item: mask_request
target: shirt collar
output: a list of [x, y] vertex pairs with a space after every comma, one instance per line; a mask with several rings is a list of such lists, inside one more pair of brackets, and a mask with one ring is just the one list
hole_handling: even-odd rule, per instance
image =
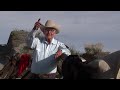
[[[57, 44], [57, 40], [53, 38], [51, 42], [51, 44]], [[48, 44], [49, 43], [45, 40], [44, 42]]]

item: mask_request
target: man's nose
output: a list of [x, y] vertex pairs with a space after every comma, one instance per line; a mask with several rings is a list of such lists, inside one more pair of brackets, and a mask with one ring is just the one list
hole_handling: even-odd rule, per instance
[[48, 33], [51, 33], [51, 30], [48, 30]]

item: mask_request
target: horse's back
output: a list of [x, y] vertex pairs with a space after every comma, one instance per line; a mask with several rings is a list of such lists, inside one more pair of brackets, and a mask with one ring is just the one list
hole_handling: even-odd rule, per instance
[[114, 52], [106, 56], [101, 59], [96, 60], [92, 61], [87, 65], [89, 65], [93, 67], [95, 67], [99, 69], [98, 75], [99, 77], [97, 78], [101, 78], [100, 79], [102, 78], [103, 79], [112, 79], [110, 78], [114, 79], [113, 78], [115, 79], [117, 76], [117, 78], [120, 77], [120, 73], [119, 75], [120, 71], [119, 69], [120, 67], [120, 51], [115, 51], [117, 52]]

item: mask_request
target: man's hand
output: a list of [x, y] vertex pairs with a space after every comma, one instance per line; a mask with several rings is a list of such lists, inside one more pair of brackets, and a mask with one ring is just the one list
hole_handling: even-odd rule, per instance
[[32, 29], [37, 30], [39, 29], [41, 24], [40, 23], [40, 19], [38, 19], [38, 21], [34, 24], [34, 28]]
[[62, 51], [60, 50], [58, 50], [55, 55], [55, 59], [56, 59], [60, 56], [62, 55]]

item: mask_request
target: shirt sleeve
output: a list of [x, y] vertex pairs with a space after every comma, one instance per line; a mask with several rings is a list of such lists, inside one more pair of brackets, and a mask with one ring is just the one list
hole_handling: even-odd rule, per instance
[[71, 56], [71, 54], [70, 50], [66, 47], [64, 43], [60, 43], [59, 49], [63, 52], [61, 53], [63, 53], [69, 56], [70, 54]]
[[28, 34], [27, 39], [27, 46], [32, 49], [35, 49], [38, 41], [39, 39], [36, 37], [35, 37], [38, 31], [39, 30], [33, 30]]

